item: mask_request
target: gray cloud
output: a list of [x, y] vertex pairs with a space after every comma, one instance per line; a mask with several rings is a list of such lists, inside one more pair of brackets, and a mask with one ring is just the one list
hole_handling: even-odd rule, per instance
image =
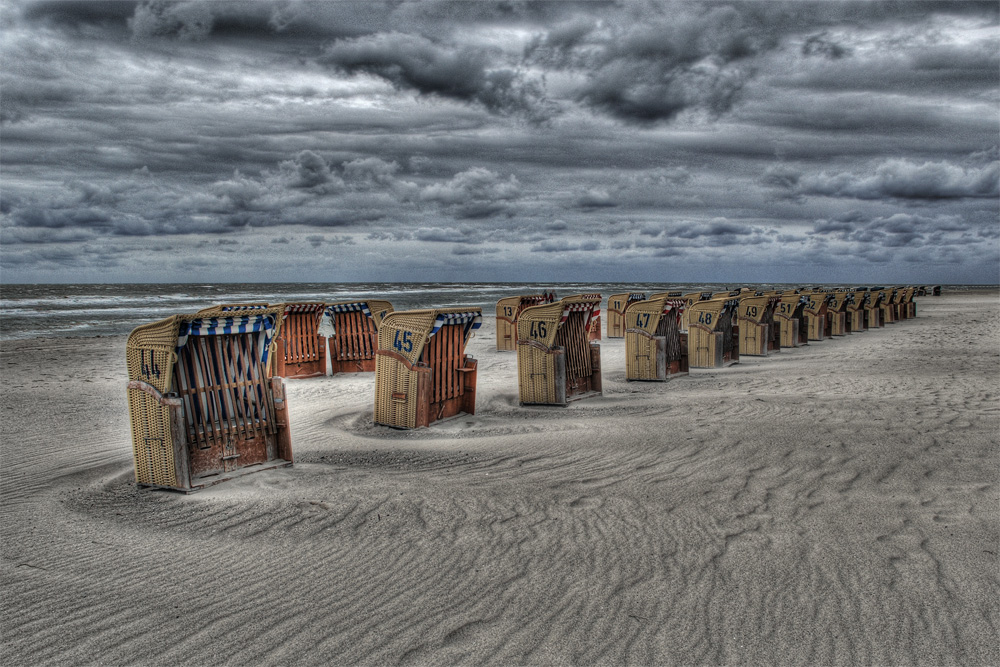
[[602, 246], [598, 241], [591, 240], [574, 243], [560, 239], [554, 239], [541, 242], [531, 248], [531, 252], [560, 253], [574, 251], [579, 251], [590, 252], [599, 250]]
[[436, 203], [451, 211], [459, 218], [478, 218], [489, 217], [509, 209], [510, 205], [520, 197], [521, 185], [515, 175], [505, 178], [485, 168], [476, 167], [455, 175], [449, 182], [428, 185], [420, 193], [421, 201]]
[[413, 238], [420, 241], [437, 242], [470, 243], [481, 243], [481, 240], [473, 229], [467, 228], [460, 229], [435, 227], [429, 228], [422, 227], [417, 229], [413, 233]]
[[795, 195], [809, 195], [863, 199], [877, 199], [885, 197], [925, 200], [975, 198], [996, 199], [1000, 194], [1000, 162], [993, 162], [983, 166], [963, 166], [942, 162], [921, 162], [899, 159], [891, 159], [878, 164], [869, 173], [837, 172], [802, 173], [784, 164], [770, 168], [764, 175], [764, 183], [788, 189]]
[[599, 188], [591, 188], [579, 194], [575, 203], [578, 208], [588, 209], [614, 207], [619, 204], [612, 196], [607, 189]]

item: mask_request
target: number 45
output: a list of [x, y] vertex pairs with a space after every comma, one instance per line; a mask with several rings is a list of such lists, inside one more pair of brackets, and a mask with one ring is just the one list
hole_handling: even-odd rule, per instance
[[398, 351], [410, 353], [413, 349], [412, 332], [408, 331], [402, 331], [396, 330], [394, 336], [393, 347]]

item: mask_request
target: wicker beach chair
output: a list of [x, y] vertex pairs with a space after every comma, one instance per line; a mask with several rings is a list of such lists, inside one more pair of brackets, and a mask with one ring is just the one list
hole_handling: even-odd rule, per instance
[[530, 306], [555, 302], [555, 295], [552, 291], [540, 294], [515, 296], [500, 299], [496, 305], [496, 342], [498, 351], [516, 351], [517, 329], [517, 319], [523, 309]]
[[629, 304], [635, 301], [640, 301], [645, 300], [646, 296], [642, 293], [623, 293], [621, 294], [615, 294], [608, 297], [607, 334], [607, 338], [623, 338], [626, 336], [625, 332], [628, 327], [624, 318], [624, 313]]
[[739, 299], [727, 297], [723, 298], [715, 298], [696, 302], [690, 306], [688, 314], [689, 323], [688, 338], [689, 364], [690, 368], [722, 368], [739, 362], [739, 327], [737, 323]]
[[885, 296], [883, 288], [877, 288], [873, 287], [865, 291], [866, 296], [864, 303], [866, 328], [881, 328], [884, 324], [884, 313], [883, 300]]
[[376, 352], [376, 378], [374, 420], [376, 424], [402, 429], [418, 428], [461, 413], [474, 414], [477, 376], [477, 361], [463, 352], [473, 331], [481, 327], [481, 308], [462, 307], [394, 312], [385, 316], [378, 329], [379, 348]]
[[821, 341], [827, 338], [826, 325], [827, 327], [828, 308], [827, 304], [830, 295], [825, 292], [810, 291], [802, 293], [806, 298], [804, 313], [808, 341]]
[[849, 333], [847, 308], [849, 299], [853, 299], [853, 293], [842, 291], [834, 291], [829, 294], [827, 305], [826, 333], [829, 336], [842, 336]]
[[378, 347], [378, 328], [383, 319], [394, 311], [389, 301], [368, 299], [327, 304], [323, 312], [318, 332], [327, 339], [332, 374], [364, 372], [374, 372], [376, 368], [376, 351]]
[[626, 380], [663, 381], [688, 374], [688, 334], [680, 332], [681, 315], [685, 307], [685, 299], [669, 297], [662, 293], [653, 295], [647, 300], [631, 300], [626, 304], [622, 317], [625, 323], [626, 365]]
[[703, 291], [684, 294], [680, 297], [685, 300], [685, 309], [682, 314], [681, 325], [683, 333], [689, 331], [689, 323], [690, 310], [694, 303], [706, 300], [713, 298], [713, 293], [709, 291]]
[[292, 450], [283, 380], [269, 373], [281, 324], [280, 308], [257, 308], [253, 313], [176, 315], [135, 329], [127, 339], [128, 394], [136, 481], [140, 485], [175, 489], [188, 492], [243, 474], [292, 464]]
[[916, 302], [913, 300], [917, 293], [916, 287], [907, 287], [903, 292], [900, 300], [901, 308], [901, 317], [904, 319], [911, 319], [916, 317]]
[[898, 303], [896, 299], [896, 288], [881, 288], [881, 302], [882, 320], [883, 324], [895, 324], [898, 320]]
[[865, 302], [867, 298], [867, 292], [863, 290], [851, 289], [853, 290], [846, 290], [844, 298], [846, 303], [845, 309], [846, 317], [846, 328], [848, 332], [853, 333], [861, 332], [867, 330], [867, 320], [865, 307]]
[[784, 291], [775, 293], [781, 297], [774, 314], [774, 320], [779, 329], [780, 347], [784, 348], [797, 347], [808, 344], [808, 340], [804, 312], [806, 301], [804, 296], [795, 291]]
[[781, 299], [778, 294], [761, 292], [745, 293], [739, 297], [738, 323], [739, 327], [739, 355], [764, 356], [780, 350], [780, 337], [774, 321], [775, 312]]
[[518, 360], [519, 394], [521, 404], [565, 405], [571, 401], [602, 394], [599, 344], [589, 341], [591, 319], [600, 306], [600, 297], [596, 295], [574, 295], [554, 303], [529, 307], [523, 310], [518, 320]]
[[937, 285], [932, 288], [932, 296], [941, 296], [942, 292], [942, 287], [941, 285]]

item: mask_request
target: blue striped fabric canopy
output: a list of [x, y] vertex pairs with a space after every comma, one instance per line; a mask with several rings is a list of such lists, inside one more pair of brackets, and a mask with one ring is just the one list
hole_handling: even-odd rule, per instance
[[244, 305], [230, 305], [224, 306], [220, 309], [224, 312], [236, 311], [241, 310], [261, 310], [271, 307], [265, 304], [248, 304]]
[[432, 337], [439, 331], [441, 327], [447, 324], [465, 324], [464, 330], [466, 338], [471, 331], [479, 328], [482, 323], [481, 312], [475, 311], [460, 313], [442, 313], [438, 315], [434, 323], [428, 338]]
[[335, 304], [327, 306], [322, 315], [317, 333], [322, 337], [331, 338], [336, 334], [334, 314], [338, 313], [361, 312], [367, 317], [372, 318], [367, 302], [353, 302], [355, 303]]
[[247, 315], [228, 317], [210, 317], [182, 322], [178, 334], [177, 349], [179, 350], [186, 345], [189, 336], [208, 336], [225, 334], [248, 333], [258, 333], [261, 350], [261, 362], [266, 365], [268, 358], [270, 344], [274, 329], [275, 320], [273, 314], [265, 315]]
[[352, 312], [359, 311], [363, 312], [366, 316], [371, 317], [371, 313], [366, 302], [355, 302], [353, 303], [328, 305], [326, 309], [326, 314]]

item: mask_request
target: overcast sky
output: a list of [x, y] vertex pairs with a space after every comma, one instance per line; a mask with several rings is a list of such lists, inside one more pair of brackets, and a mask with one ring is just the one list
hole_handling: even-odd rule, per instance
[[997, 283], [1000, 272], [1000, 32], [997, 2], [378, 2], [250, 1], [240, 2], [2, 1], [0, 76], [0, 277], [4, 282], [233, 281], [516, 281]]

